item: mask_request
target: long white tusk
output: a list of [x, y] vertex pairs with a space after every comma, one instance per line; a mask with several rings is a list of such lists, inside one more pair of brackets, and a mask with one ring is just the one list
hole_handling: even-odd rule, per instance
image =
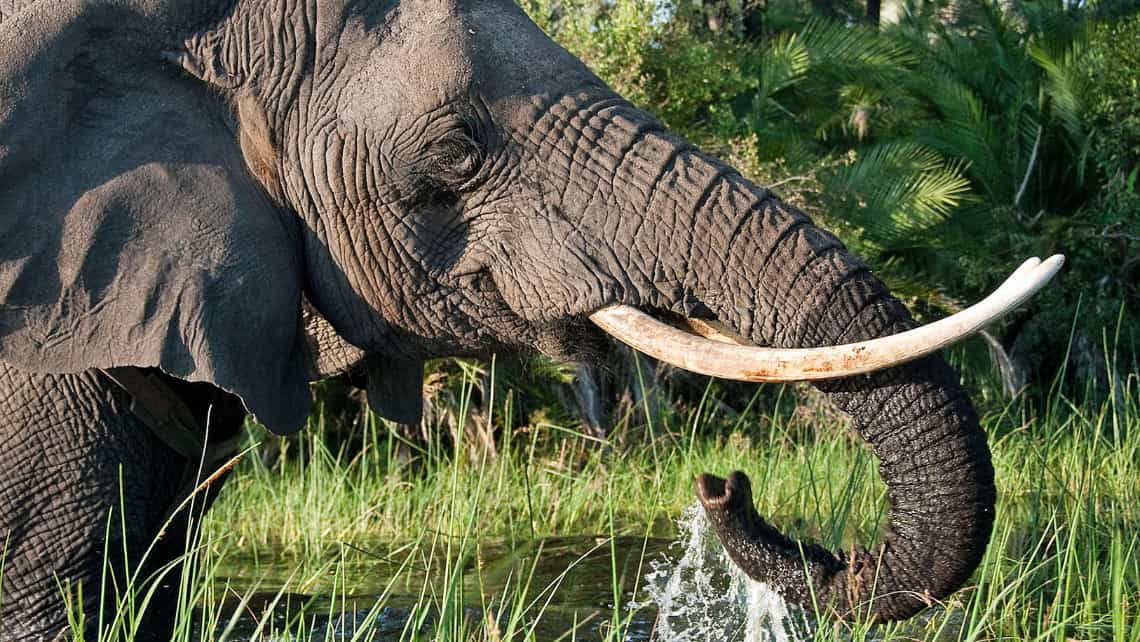
[[689, 321], [691, 327], [704, 336], [688, 333], [657, 320], [637, 309], [626, 305], [614, 305], [591, 314], [590, 319], [606, 332], [641, 352], [686, 370], [720, 378], [760, 382], [778, 382], [832, 379], [867, 373], [901, 364], [937, 351], [973, 334], [1010, 312], [1037, 292], [1053, 278], [1065, 261], [1063, 255], [1055, 255], [1043, 261], [1035, 257], [1024, 262], [997, 290], [977, 304], [951, 316], [912, 330], [863, 342], [827, 347], [792, 349], [767, 348], [746, 344], [715, 323]]

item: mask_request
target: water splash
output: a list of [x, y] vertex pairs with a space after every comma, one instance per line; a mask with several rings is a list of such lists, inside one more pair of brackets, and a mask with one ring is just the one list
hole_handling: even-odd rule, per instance
[[795, 625], [784, 600], [770, 588], [747, 577], [730, 561], [711, 529], [700, 506], [695, 504], [686, 509], [678, 523], [680, 536], [674, 546], [682, 549], [680, 560], [663, 559], [650, 562], [651, 571], [646, 575], [648, 601], [634, 604], [633, 608], [656, 606], [658, 614], [654, 639], [663, 642], [798, 642]]

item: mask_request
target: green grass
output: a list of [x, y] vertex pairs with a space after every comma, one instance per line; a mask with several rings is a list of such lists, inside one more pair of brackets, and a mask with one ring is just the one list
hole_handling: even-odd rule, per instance
[[[334, 639], [326, 626], [313, 629], [313, 618], [398, 608], [407, 622], [394, 630], [363, 627], [350, 639], [547, 640], [555, 638], [543, 623], [572, 590], [555, 591], [572, 576], [578, 559], [564, 551], [553, 556], [563, 572], [551, 574], [545, 537], [587, 534], [612, 561], [613, 569], [601, 582], [615, 604], [635, 589], [647, 568], [636, 542], [675, 535], [675, 519], [693, 500], [693, 479], [698, 472], [743, 469], [751, 475], [760, 512], [789, 533], [839, 548], [878, 538], [887, 503], [874, 460], [825, 408], [805, 414], [787, 395], [764, 395], [737, 418], [722, 417], [710, 397], [688, 415], [666, 413], [665, 423], [640, 431], [620, 426], [608, 442], [588, 438], [567, 427], [534, 421], [503, 434], [495, 457], [473, 444], [430, 444], [411, 465], [395, 456], [397, 442], [380, 422], [370, 421], [350, 446], [330, 453], [320, 416], [277, 465], [268, 469], [253, 450], [242, 459], [216, 506], [206, 516], [201, 541], [187, 544], [199, 570], [185, 580], [178, 640], [247, 639], [253, 626], [268, 639]], [[1134, 374], [1122, 384], [1122, 393], [1102, 403], [1077, 404], [1055, 395], [1044, 408], [997, 409], [984, 417], [994, 456], [999, 498], [995, 531], [983, 563], [968, 586], [919, 620], [887, 626], [825, 622], [812, 632], [813, 639], [1030, 640], [1140, 640], [1140, 381]], [[610, 639], [621, 640], [635, 613], [601, 608], [585, 617], [606, 621]], [[145, 604], [146, 578], [138, 578], [138, 586], [125, 587], [126, 625]], [[273, 618], [274, 608], [295, 595], [318, 595], [306, 609], [291, 609], [291, 619]], [[509, 396], [504, 403], [489, 402], [498, 425], [513, 425]], [[101, 640], [131, 640], [130, 626], [110, 626]], [[190, 615], [197, 606], [208, 636], [200, 637]], [[470, 389], [460, 396], [458, 417], [467, 417]]]

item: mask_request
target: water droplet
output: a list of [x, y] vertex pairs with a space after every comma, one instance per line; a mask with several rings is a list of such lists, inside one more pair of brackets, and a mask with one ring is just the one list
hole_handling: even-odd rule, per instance
[[[679, 559], [658, 559], [650, 562], [650, 571], [646, 576], [646, 601], [632, 604], [631, 608], [656, 607], [658, 614], [654, 639], [663, 642], [799, 642], [796, 622], [783, 599], [772, 589], [745, 576], [729, 559], [711, 529], [700, 506], [695, 504], [686, 509], [678, 522], [679, 536], [673, 546], [681, 550]], [[804, 614], [798, 612], [801, 622]]]

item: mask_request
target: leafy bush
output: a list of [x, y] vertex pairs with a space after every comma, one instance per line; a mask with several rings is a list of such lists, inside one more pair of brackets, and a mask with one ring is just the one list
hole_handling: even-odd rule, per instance
[[1087, 73], [1087, 84], [1095, 89], [1090, 94], [1089, 124], [1095, 133], [1093, 140], [1095, 158], [1103, 172], [1123, 179], [1135, 186], [1137, 168], [1140, 164], [1140, 72], [1140, 13], [1119, 21], [1097, 25], [1090, 38]]

